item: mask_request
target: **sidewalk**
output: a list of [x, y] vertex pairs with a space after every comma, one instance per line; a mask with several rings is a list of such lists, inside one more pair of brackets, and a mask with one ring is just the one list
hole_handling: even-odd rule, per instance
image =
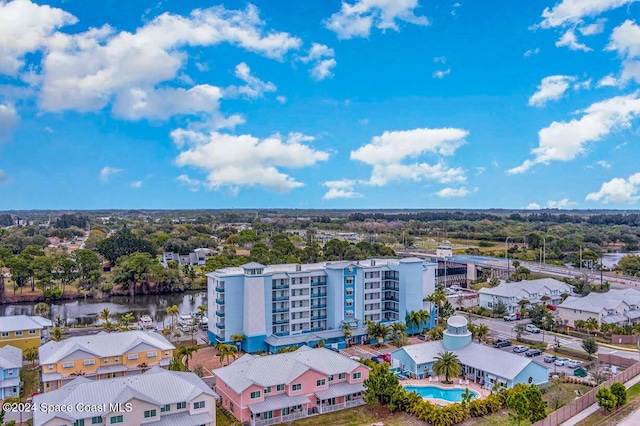
[[[560, 426], [573, 426], [590, 415], [596, 412], [600, 408], [597, 403], [595, 403], [576, 415], [572, 418], [561, 424]], [[624, 384], [628, 388], [639, 382], [640, 382], [640, 375], [638, 375]]]

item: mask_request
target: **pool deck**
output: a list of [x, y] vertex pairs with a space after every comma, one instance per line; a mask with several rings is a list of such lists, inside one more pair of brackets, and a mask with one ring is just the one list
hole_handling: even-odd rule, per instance
[[[432, 386], [439, 387], [443, 389], [448, 389], [455, 388], [462, 389], [469, 388], [469, 390], [479, 393], [482, 399], [491, 394], [490, 390], [484, 388], [478, 383], [471, 381], [470, 380], [468, 385], [459, 385], [459, 378], [453, 379], [454, 384], [443, 384], [441, 380], [437, 382], [431, 381], [427, 378], [425, 379], [409, 379], [401, 380], [400, 383], [403, 386]], [[436, 398], [423, 398], [438, 405], [446, 405], [453, 404], [453, 402]]]

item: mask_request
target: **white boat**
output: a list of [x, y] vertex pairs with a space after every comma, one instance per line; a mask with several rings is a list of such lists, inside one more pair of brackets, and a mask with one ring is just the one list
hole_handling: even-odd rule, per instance
[[156, 329], [156, 326], [152, 319], [149, 315], [142, 315], [139, 320], [139, 326], [144, 329]]
[[180, 314], [178, 317], [178, 324], [183, 327], [188, 327], [193, 325], [194, 323], [194, 319], [192, 315], [190, 314]]

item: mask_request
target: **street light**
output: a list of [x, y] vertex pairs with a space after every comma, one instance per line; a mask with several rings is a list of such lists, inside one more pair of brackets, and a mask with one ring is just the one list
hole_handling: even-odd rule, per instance
[[507, 237], [505, 241], [506, 248], [505, 249], [505, 256], [507, 263], [507, 282], [509, 279], [510, 269], [510, 265], [508, 255], [508, 242], [510, 238], [511, 237]]

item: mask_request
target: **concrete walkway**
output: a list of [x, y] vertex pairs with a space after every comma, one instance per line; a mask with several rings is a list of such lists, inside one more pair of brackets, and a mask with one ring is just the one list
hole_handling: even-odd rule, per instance
[[[570, 419], [561, 424], [560, 426], [573, 426], [582, 420], [594, 413], [599, 409], [601, 409], [597, 403], [595, 403], [590, 406]], [[624, 384], [628, 388], [639, 382], [640, 382], [640, 374]], [[638, 424], [637, 422], [632, 424], [634, 425]]]

